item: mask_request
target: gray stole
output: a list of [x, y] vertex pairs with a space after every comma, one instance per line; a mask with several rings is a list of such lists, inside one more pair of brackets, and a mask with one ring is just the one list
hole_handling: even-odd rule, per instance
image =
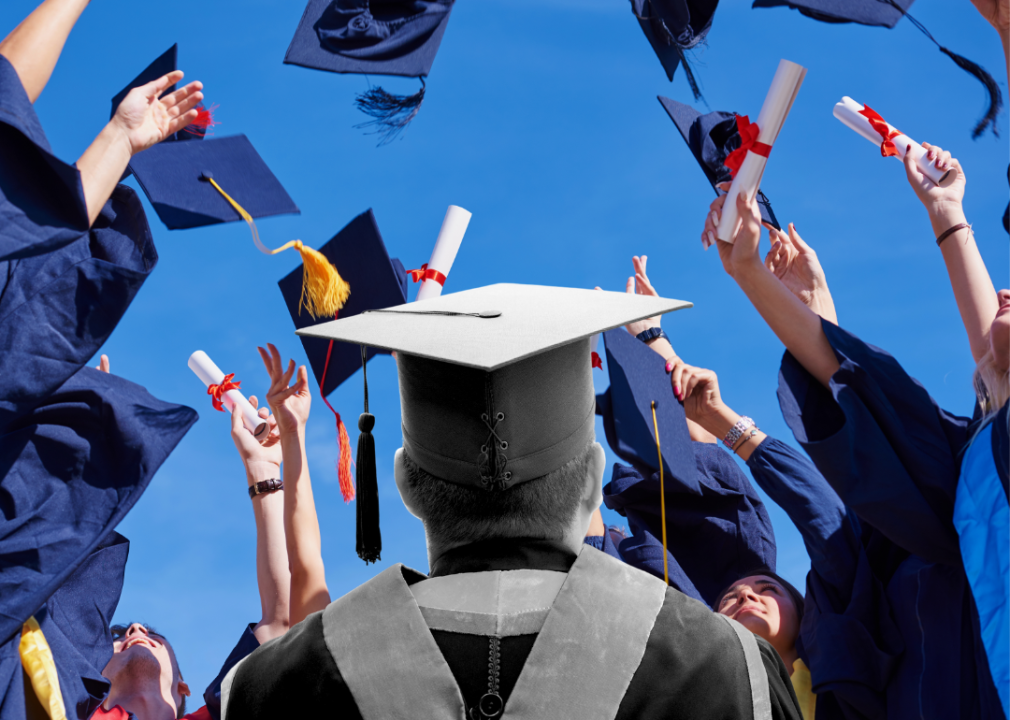
[[[534, 720], [546, 717], [577, 717], [581, 720], [612, 720], [643, 657], [646, 645], [666, 596], [665, 583], [587, 546], [581, 551], [546, 618], [506, 705], [502, 720]], [[364, 720], [466, 720], [466, 711], [457, 683], [439, 649], [405, 579], [405, 575], [421, 576], [397, 564], [328, 606], [323, 615], [324, 639]]]

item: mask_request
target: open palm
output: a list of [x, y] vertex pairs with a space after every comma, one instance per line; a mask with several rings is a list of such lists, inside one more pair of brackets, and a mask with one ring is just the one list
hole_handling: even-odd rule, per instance
[[267, 350], [258, 348], [260, 354], [271, 380], [271, 386], [266, 398], [276, 420], [279, 431], [283, 434], [296, 432], [306, 424], [311, 408], [311, 400], [306, 367], [302, 366], [298, 368], [295, 385], [289, 385], [295, 374], [295, 363], [290, 359], [285, 370], [280, 353], [274, 345], [268, 343]]
[[195, 108], [203, 98], [201, 82], [194, 82], [161, 98], [163, 91], [183, 78], [182, 71], [174, 71], [150, 83], [133, 89], [124, 99], [116, 111], [113, 121], [127, 137], [133, 154], [143, 151], [186, 127], [197, 119], [199, 113]]

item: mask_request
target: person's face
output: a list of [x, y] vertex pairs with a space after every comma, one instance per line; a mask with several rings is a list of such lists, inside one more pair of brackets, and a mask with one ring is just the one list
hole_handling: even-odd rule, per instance
[[998, 368], [1004, 372], [1010, 370], [1010, 290], [1005, 289], [998, 292], [999, 308], [990, 330], [990, 345]]
[[165, 637], [151, 630], [139, 623], [134, 623], [129, 626], [124, 634], [113, 641], [114, 654], [102, 674], [116, 686], [117, 679], [123, 682], [140, 683], [150, 682], [170, 692], [176, 707], [181, 701], [181, 696], [189, 694], [185, 683], [177, 677], [174, 651]]
[[799, 617], [798, 610], [789, 592], [772, 578], [761, 574], [740, 579], [719, 601], [716, 611], [742, 624], [755, 634], [771, 643], [780, 653], [792, 651], [799, 631]]

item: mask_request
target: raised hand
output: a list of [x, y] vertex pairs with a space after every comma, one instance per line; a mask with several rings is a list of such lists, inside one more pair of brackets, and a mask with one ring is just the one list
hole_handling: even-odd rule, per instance
[[170, 135], [181, 130], [196, 120], [198, 115], [196, 108], [203, 98], [201, 82], [194, 82], [161, 98], [163, 91], [183, 78], [183, 71], [174, 71], [150, 83], [132, 90], [118, 107], [112, 122], [127, 137], [132, 154], [138, 153], [160, 142]]
[[[740, 271], [763, 265], [758, 254], [761, 230], [761, 220], [756, 201], [748, 202], [742, 193], [737, 198], [737, 204], [740, 224], [732, 243], [720, 241], [717, 237], [717, 230], [722, 214], [722, 209], [726, 201], [727, 195], [718, 196], [710, 205], [710, 212], [707, 217], [702, 235], [702, 243], [706, 249], [714, 244], [718, 246], [718, 251], [725, 270], [732, 277], [736, 277]], [[728, 188], [728, 182], [719, 186]]]
[[689, 365], [676, 356], [668, 362], [667, 369], [670, 374], [674, 396], [683, 403], [686, 417], [708, 430], [712, 419], [718, 417], [724, 405], [721, 397], [716, 374], [710, 370]]
[[792, 223], [789, 223], [787, 234], [765, 223], [773, 242], [771, 249], [765, 258], [765, 266], [797, 297], [817, 314], [837, 325], [837, 317], [832, 297], [828, 288], [825, 274], [813, 249], [802, 240]]
[[925, 143], [921, 144], [927, 151], [928, 161], [934, 161], [937, 168], [941, 170], [949, 169], [956, 174], [954, 181], [946, 187], [941, 188], [921, 173], [911, 157], [911, 153], [906, 153], [904, 163], [907, 176], [911, 187], [932, 217], [951, 211], [960, 212], [966, 184], [966, 177], [958, 161], [952, 157], [950, 152], [942, 150], [942, 148]]
[[271, 386], [267, 396], [267, 401], [276, 419], [279, 432], [283, 435], [302, 432], [310, 414], [311, 402], [306, 366], [300, 366], [297, 371], [297, 378], [294, 385], [289, 385], [295, 373], [295, 362], [289, 359], [286, 370], [279, 352], [275, 346], [267, 344], [268, 351], [257, 347], [271, 380]]
[[[280, 438], [276, 420], [269, 412], [266, 407], [258, 409], [260, 417], [268, 421], [269, 433], [267, 439], [261, 444], [245, 426], [242, 420], [241, 409], [236, 405], [232, 413], [231, 436], [243, 462], [250, 471], [255, 470], [254, 466], [259, 465], [271, 471], [267, 473], [279, 478], [278, 470], [282, 461], [282, 452], [279, 442]], [[250, 396], [249, 401], [254, 408], [258, 408], [258, 399], [254, 396]]]
[[[634, 276], [628, 278], [626, 285], [626, 293], [658, 297], [658, 293], [651, 284], [647, 275], [647, 256], [633, 256]], [[636, 336], [647, 329], [661, 326], [661, 316], [655, 316], [625, 325], [628, 332]]]

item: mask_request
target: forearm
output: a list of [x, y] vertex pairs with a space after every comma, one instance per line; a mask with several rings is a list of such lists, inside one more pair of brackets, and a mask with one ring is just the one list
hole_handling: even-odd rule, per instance
[[110, 122], [102, 131], [77, 162], [88, 211], [89, 221], [92, 225], [115, 189], [128, 165], [132, 156], [131, 144], [127, 136], [114, 122]]
[[284, 515], [288, 561], [291, 572], [291, 623], [296, 624], [310, 614], [325, 607], [329, 600], [324, 567], [321, 555], [321, 539], [307, 463], [303, 432], [283, 436], [281, 442], [284, 459], [285, 502]]
[[46, 0], [9, 34], [0, 44], [0, 52], [14, 67], [31, 102], [35, 102], [42, 92], [50, 78], [71, 30], [90, 0]]
[[[720, 441], [725, 437], [742, 417], [724, 404], [721, 405], [699, 419], [698, 423], [701, 427]], [[747, 430], [737, 445], [733, 448], [738, 456], [747, 461], [753, 452], [767, 436], [764, 432], [754, 427], [754, 432]]]
[[824, 386], [828, 386], [830, 379], [839, 368], [839, 363], [821, 327], [821, 318], [796, 297], [759, 261], [734, 272], [734, 278], [762, 317], [783, 344], [804, 368]]
[[[950, 235], [939, 245], [948, 273], [955, 298], [968, 338], [973, 358], [976, 362], [987, 352], [989, 345], [988, 333], [993, 319], [998, 311], [998, 301], [997, 294], [979, 251], [972, 233], [967, 229], [961, 229]], [[931, 210], [929, 214], [934, 234], [937, 237], [956, 225], [967, 222], [961, 205]]]
[[[286, 632], [289, 625], [290, 582], [284, 526], [284, 499], [283, 492], [257, 494], [251, 501], [257, 530], [257, 577], [261, 604], [262, 616], [254, 631], [258, 640], [263, 643]], [[247, 481], [250, 486], [262, 481], [278, 478], [279, 468], [269, 463], [249, 463], [246, 467]]]

